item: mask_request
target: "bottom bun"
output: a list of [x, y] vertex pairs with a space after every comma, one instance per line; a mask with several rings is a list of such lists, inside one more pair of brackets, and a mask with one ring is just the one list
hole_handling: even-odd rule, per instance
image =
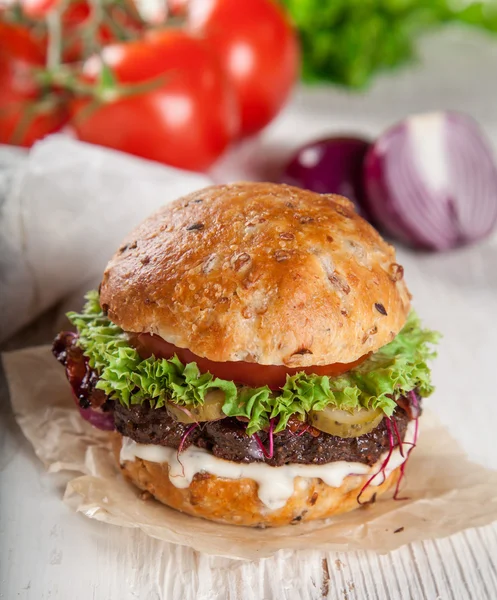
[[[168, 463], [157, 463], [137, 458], [132, 461], [120, 461], [119, 457], [123, 438], [117, 434], [114, 438], [114, 449], [117, 461], [124, 476], [132, 483], [140, 489], [148, 492], [163, 504], [190, 515], [226, 524], [257, 527], [281, 526], [319, 519], [323, 519], [353, 510], [361, 506], [357, 500], [359, 493], [371, 474], [362, 476], [354, 475], [347, 476], [340, 487], [331, 487], [318, 478], [306, 478], [296, 477], [294, 481], [294, 493], [282, 508], [275, 510], [268, 509], [258, 498], [258, 485], [253, 479], [227, 479], [204, 473], [196, 474], [188, 488], [176, 488], [170, 481]], [[368, 487], [361, 495], [361, 504], [372, 500], [374, 495], [376, 500], [398, 481], [401, 467], [397, 467], [381, 485]]]

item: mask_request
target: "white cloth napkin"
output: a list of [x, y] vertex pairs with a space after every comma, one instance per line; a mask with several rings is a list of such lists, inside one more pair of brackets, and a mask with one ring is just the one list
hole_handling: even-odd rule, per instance
[[160, 206], [190, 192], [210, 184], [211, 180], [204, 175], [168, 167], [57, 135], [36, 144], [28, 155], [16, 149], [0, 148], [0, 342], [64, 297], [98, 282], [105, 265], [125, 235], [144, 218]]

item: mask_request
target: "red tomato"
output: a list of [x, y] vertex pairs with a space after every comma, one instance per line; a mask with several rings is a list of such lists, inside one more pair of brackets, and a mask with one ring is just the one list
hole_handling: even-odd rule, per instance
[[33, 69], [44, 65], [44, 53], [42, 49], [31, 37], [29, 32], [16, 26], [0, 22], [0, 38], [2, 42], [0, 46], [0, 143], [9, 143], [24, 146], [30, 146], [38, 139], [61, 128], [67, 120], [66, 112], [56, 96], [44, 97], [33, 76]]
[[[4, 63], [8, 58], [14, 64], [9, 67], [13, 69], [16, 65], [25, 64], [25, 69], [30, 68], [34, 65], [43, 65], [45, 57], [43, 47], [32, 36], [29, 30], [25, 29], [20, 26], [0, 21], [0, 55]], [[3, 76], [4, 71], [0, 72]]]
[[[83, 140], [182, 168], [196, 170], [205, 170], [217, 159], [237, 133], [238, 125], [236, 105], [232, 89], [215, 57], [210, 54], [203, 41], [193, 38], [183, 31], [170, 29], [149, 34], [145, 39], [136, 42], [107, 46], [103, 51], [103, 60], [111, 69], [120, 84], [132, 84], [148, 87], [148, 91], [136, 92], [120, 99], [108, 101], [93, 109], [88, 106], [91, 100], [81, 99], [75, 101], [72, 122], [78, 137]], [[90, 81], [98, 78], [102, 67], [100, 60], [96, 57], [87, 62], [84, 68], [85, 75]]]
[[70, 2], [61, 17], [62, 33], [62, 55], [64, 62], [74, 62], [82, 59], [83, 48], [83, 31], [88, 25], [88, 21], [91, 15], [92, 10], [89, 3], [85, 0]]
[[[68, 62], [75, 62], [81, 60], [83, 56], [83, 42], [96, 6], [86, 0], [72, 0], [62, 14], [63, 61]], [[104, 11], [109, 21], [113, 22], [113, 28], [106, 22], [101, 23], [94, 35], [99, 45], [103, 46], [117, 41], [115, 30], [124, 28], [131, 33], [138, 34], [145, 29], [137, 14], [135, 19], [132, 11], [136, 12], [130, 1], [126, 3], [130, 6], [127, 10], [124, 2], [105, 4]]]
[[54, 8], [59, 4], [59, 0], [21, 0], [20, 4], [22, 8], [25, 15], [32, 18], [43, 18]]
[[175, 16], [183, 16], [187, 13], [188, 5], [189, 0], [168, 0], [167, 4], [168, 10], [170, 15]]
[[274, 0], [189, 0], [189, 25], [203, 35], [220, 58], [226, 71], [235, 85], [241, 112], [241, 135], [249, 135], [255, 133], [271, 121], [283, 106], [297, 77], [299, 65], [299, 49], [296, 36], [281, 7]]
[[337, 363], [329, 365], [294, 368], [276, 365], [260, 365], [255, 363], [241, 362], [216, 362], [193, 354], [190, 350], [175, 346], [156, 335], [146, 334], [139, 334], [132, 337], [131, 341], [143, 358], [153, 355], [157, 358], [171, 358], [175, 353], [183, 364], [195, 362], [202, 373], [210, 372], [213, 376], [232, 381], [252, 387], [258, 387], [267, 385], [272, 389], [278, 389], [284, 385], [287, 375], [293, 375], [299, 372], [303, 372], [320, 375], [337, 376], [355, 367], [365, 360], [369, 355], [364, 356], [352, 363], [347, 364]]
[[67, 121], [67, 116], [64, 108], [57, 99], [48, 102], [19, 99], [15, 103], [4, 107], [0, 101], [0, 143], [26, 147], [30, 147], [37, 141], [52, 133], [59, 131]]

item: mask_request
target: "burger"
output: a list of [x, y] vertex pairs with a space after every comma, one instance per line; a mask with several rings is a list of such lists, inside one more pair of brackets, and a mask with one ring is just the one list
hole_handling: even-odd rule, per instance
[[110, 430], [119, 470], [134, 486], [174, 509], [215, 521], [246, 526], [277, 526], [330, 517], [376, 501], [391, 488], [397, 499], [407, 459], [416, 444], [421, 403], [433, 390], [427, 361], [433, 357], [436, 334], [423, 328], [410, 306], [410, 296], [393, 248], [355, 211], [351, 202], [337, 195], [322, 195], [284, 185], [261, 183], [242, 183], [209, 187], [168, 204], [144, 221], [123, 243], [108, 264], [98, 291], [89, 292], [83, 312], [68, 315], [77, 332], [61, 332], [53, 344], [54, 355], [63, 364], [81, 415], [96, 427]]

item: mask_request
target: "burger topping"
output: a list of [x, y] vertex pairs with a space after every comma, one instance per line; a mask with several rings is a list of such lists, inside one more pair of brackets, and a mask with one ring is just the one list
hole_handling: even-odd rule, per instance
[[182, 423], [194, 423], [211, 421], [215, 421], [226, 417], [222, 410], [225, 400], [225, 393], [221, 390], [214, 390], [207, 392], [203, 404], [188, 408], [178, 405], [173, 402], [167, 402], [166, 407], [168, 412], [173, 418]]
[[[328, 365], [319, 365], [308, 367], [291, 368], [281, 365], [263, 365], [241, 361], [234, 362], [216, 362], [196, 355], [187, 349], [178, 347], [164, 340], [160, 336], [147, 333], [136, 334], [130, 333], [129, 341], [143, 359], [151, 357], [169, 359], [177, 356], [183, 364], [194, 362], [198, 367], [201, 373], [210, 373], [216, 377], [233, 381], [239, 384], [252, 387], [267, 386], [272, 390], [277, 390], [285, 385], [287, 377], [303, 372], [309, 374], [314, 374], [335, 377], [344, 373], [358, 366], [366, 360], [370, 354], [365, 355], [351, 363], [336, 363]], [[309, 349], [303, 348], [294, 353], [299, 354], [312, 353]]]
[[327, 408], [353, 413], [362, 410], [379, 410], [387, 416], [392, 416], [397, 406], [396, 400], [415, 388], [423, 398], [431, 393], [430, 372], [426, 363], [434, 354], [431, 346], [438, 338], [434, 332], [421, 329], [418, 318], [412, 312], [402, 331], [388, 344], [349, 371], [333, 377], [300, 371], [286, 377], [285, 384], [276, 391], [265, 385], [257, 387], [239, 386], [230, 378], [215, 377], [209, 372], [203, 374], [195, 362], [185, 363], [176, 355], [171, 358], [158, 358], [154, 355], [144, 359], [130, 343], [127, 334], [109, 320], [100, 307], [98, 293], [92, 292], [87, 296], [88, 302], [81, 314], [70, 313], [69, 317], [79, 332], [78, 342], [90, 365], [99, 375], [95, 388], [104, 391], [110, 399], [125, 406], [146, 403], [156, 410], [171, 402], [189, 411], [205, 404], [207, 393], [217, 390], [224, 394], [223, 415], [247, 419], [246, 433], [250, 436], [269, 427], [270, 421], [274, 426], [274, 434], [284, 430], [290, 418], [294, 416], [304, 422], [310, 413], [316, 413]]
[[253, 462], [248, 464], [233, 461], [219, 460], [216, 454], [195, 446], [191, 446], [178, 456], [174, 449], [166, 446], [140, 444], [129, 438], [124, 438], [120, 457], [122, 461], [134, 461], [137, 457], [148, 461], [162, 463], [167, 462], [169, 466], [168, 473], [172, 484], [178, 488], [187, 488], [197, 474], [206, 475], [210, 474], [229, 479], [251, 479], [257, 483], [257, 493], [262, 503], [270, 510], [282, 509], [295, 491], [295, 477], [318, 478], [329, 486], [337, 488], [343, 484], [345, 478], [352, 475], [368, 477], [366, 485], [375, 487], [382, 484], [393, 471], [405, 462], [409, 449], [414, 441], [414, 427], [411, 423], [407, 430], [404, 443], [398, 445], [387, 452], [383, 452], [372, 466], [359, 462], [341, 460], [324, 464], [287, 464], [278, 469], [273, 469], [270, 465]]
[[77, 344], [77, 336], [71, 332], [62, 332], [55, 340], [53, 346], [53, 353], [59, 362], [65, 366], [67, 379], [71, 385], [73, 393], [78, 404], [81, 409], [97, 409], [110, 410], [107, 394], [101, 390], [95, 388], [99, 378], [98, 373], [88, 365], [88, 359], [84, 354], [82, 350]]
[[[353, 462], [374, 465], [390, 446], [387, 419], [383, 419], [376, 428], [366, 434], [357, 437], [343, 438], [320, 431], [301, 423], [298, 430], [288, 427], [284, 430], [271, 435], [270, 429], [248, 436], [246, 432], [246, 424], [234, 418], [227, 418], [216, 421], [200, 423], [192, 430], [192, 424], [178, 422], [169, 414], [166, 408], [153, 409], [145, 405], [133, 405], [129, 409], [116, 403], [114, 413], [116, 428], [123, 436], [128, 437], [141, 444], [151, 444], [170, 447], [182, 453], [191, 446], [206, 449], [217, 457], [234, 462], [263, 462], [275, 468], [292, 463], [321, 465], [331, 462], [340, 461]], [[405, 439], [409, 418], [402, 409], [397, 409], [391, 419], [400, 435], [395, 443]], [[257, 438], [266, 451], [262, 450]], [[271, 449], [271, 437], [273, 441]]]
[[320, 411], [311, 411], [309, 415], [310, 421], [315, 428], [333, 435], [345, 438], [357, 437], [368, 433], [378, 426], [378, 425], [385, 415], [381, 409], [360, 409], [353, 412], [327, 407]]
[[[220, 458], [237, 462], [263, 461], [273, 466], [279, 466], [290, 463], [323, 464], [334, 461], [363, 462], [372, 466], [389, 447], [388, 422], [395, 433], [395, 439], [399, 442], [404, 439], [406, 428], [414, 408], [419, 415], [418, 397], [411, 393], [398, 399], [398, 406], [390, 419], [382, 419], [376, 427], [355, 437], [342, 437], [323, 432], [294, 416], [290, 417], [286, 429], [275, 434], [270, 427], [250, 435], [246, 434], [248, 419], [243, 417], [231, 418], [217, 412], [223, 401], [220, 390], [207, 391], [205, 404], [198, 407], [208, 406], [209, 414], [192, 414], [187, 407], [168, 402], [161, 408], [152, 408], [148, 402], [126, 406], [117, 401], [108, 400], [105, 393], [94, 389], [94, 383], [98, 381], [98, 373], [89, 366], [75, 335], [67, 332], [59, 335], [54, 344], [54, 354], [66, 368], [68, 374], [80, 373], [78, 378], [70, 377], [73, 391], [80, 407], [86, 407], [98, 392], [99, 399], [98, 406], [104, 400], [102, 407], [120, 433], [142, 444], [153, 444], [169, 446], [180, 452], [192, 445], [207, 449]], [[354, 418], [354, 413], [347, 412], [339, 417], [350, 423]], [[87, 381], [93, 381], [92, 388], [88, 388]], [[363, 417], [367, 411], [356, 411]], [[328, 408], [323, 413], [333, 414]], [[211, 420], [200, 421], [205, 416]]]

